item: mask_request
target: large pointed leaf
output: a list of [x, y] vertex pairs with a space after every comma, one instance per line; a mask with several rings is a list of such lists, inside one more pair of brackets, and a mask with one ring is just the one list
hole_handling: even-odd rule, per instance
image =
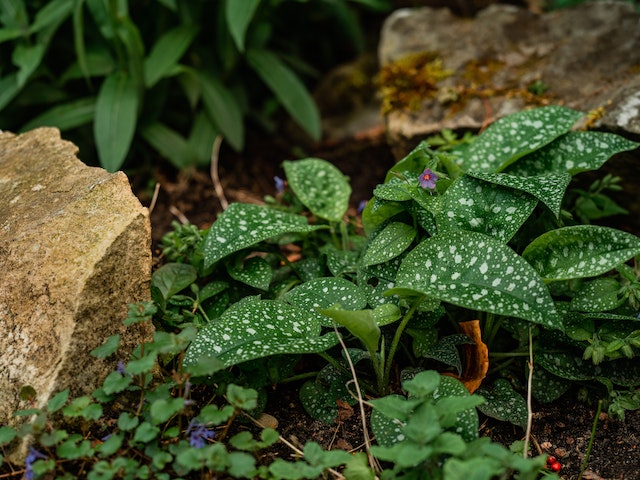
[[351, 188], [347, 179], [338, 169], [326, 160], [315, 158], [307, 158], [302, 160], [282, 162], [290, 186], [300, 200], [311, 212], [320, 217], [335, 222], [340, 222], [347, 210], [351, 192]]
[[577, 278], [592, 277], [605, 273], [640, 253], [640, 238], [626, 232], [606, 227], [591, 225], [580, 225], [560, 228], [546, 233], [537, 238], [526, 247], [522, 255], [524, 259], [528, 261], [545, 280], [563, 280]]
[[617, 153], [638, 148], [639, 144], [626, 139], [621, 136], [604, 132], [586, 131], [569, 132], [543, 147], [521, 159], [508, 169], [509, 173], [526, 176], [541, 175], [553, 172], [567, 172], [573, 175], [580, 172], [599, 169], [610, 157]]
[[323, 309], [319, 312], [329, 317], [348, 329], [352, 334], [358, 338], [372, 355], [375, 355], [378, 349], [379, 340], [381, 335], [380, 329], [374, 317], [372, 310], [364, 310], [352, 311], [332, 309]]
[[366, 266], [383, 263], [396, 257], [406, 250], [413, 241], [416, 235], [416, 231], [412, 226], [399, 222], [393, 222], [385, 226], [383, 230], [373, 238], [364, 253], [362, 260], [363, 265]]
[[499, 172], [522, 157], [549, 143], [569, 131], [582, 114], [577, 111], [558, 106], [549, 106], [519, 112], [509, 115], [498, 120], [488, 127], [469, 147], [460, 160], [465, 171], [472, 172]]
[[527, 193], [478, 179], [471, 176], [466, 175], [461, 177], [449, 187], [442, 197], [441, 208], [436, 217], [436, 221], [438, 232], [461, 229], [483, 233], [496, 238], [504, 242], [508, 242], [527, 219], [537, 204], [537, 200]]
[[319, 337], [321, 327], [316, 318], [307, 314], [304, 310], [275, 300], [264, 300], [260, 301], [247, 302], [229, 309], [216, 321], [208, 324], [200, 330], [186, 352], [184, 360], [184, 366], [195, 365], [201, 357], [213, 357], [220, 361], [225, 368], [245, 361], [277, 354], [312, 353], [323, 351], [335, 345], [338, 341], [334, 331]]
[[493, 238], [480, 233], [463, 231], [451, 231], [426, 239], [407, 255], [401, 265], [396, 278], [397, 288], [417, 291], [432, 297], [470, 309], [518, 317], [553, 328], [561, 328], [561, 322], [547, 288], [531, 265], [506, 246]]
[[504, 421], [508, 421], [524, 428], [527, 422], [527, 405], [525, 399], [518, 393], [513, 388], [507, 380], [500, 378], [495, 381], [492, 387], [482, 387], [476, 392], [486, 399], [486, 403], [480, 405], [478, 409], [487, 416]]
[[101, 165], [108, 171], [113, 172], [121, 167], [129, 150], [134, 134], [137, 121], [138, 101], [139, 101], [136, 87], [133, 77], [123, 71], [117, 71], [106, 78], [99, 92], [96, 104], [94, 128], [94, 135]]
[[527, 177], [523, 177], [518, 175], [486, 173], [471, 174], [472, 176], [496, 184], [526, 192], [533, 196], [546, 205], [558, 218], [560, 214], [561, 204], [564, 197], [567, 186], [571, 180], [571, 176], [565, 172], [547, 173], [539, 175]]
[[258, 50], [252, 49], [247, 51], [246, 58], [250, 65], [273, 92], [286, 110], [300, 126], [304, 128], [314, 140], [320, 140], [321, 134], [320, 115], [313, 99], [300, 79], [274, 54], [267, 50]]
[[323, 227], [309, 225], [305, 217], [272, 209], [268, 207], [251, 204], [233, 203], [218, 218], [208, 232], [203, 248], [206, 268], [227, 255], [271, 238], [276, 238], [284, 234], [295, 232], [299, 233], [313, 231]]

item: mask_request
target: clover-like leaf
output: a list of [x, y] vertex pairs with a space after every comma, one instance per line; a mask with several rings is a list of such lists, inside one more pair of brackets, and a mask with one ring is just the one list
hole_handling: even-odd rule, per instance
[[268, 207], [253, 204], [233, 203], [217, 219], [209, 230], [203, 246], [206, 269], [222, 258], [230, 254], [271, 238], [276, 238], [287, 233], [301, 233], [310, 232], [322, 227], [309, 225], [305, 217], [272, 209]]
[[413, 241], [416, 235], [415, 229], [411, 226], [401, 222], [393, 222], [386, 225], [371, 241], [364, 253], [362, 261], [365, 266], [383, 263], [396, 257], [406, 250]]
[[528, 245], [522, 253], [522, 257], [530, 263], [545, 280], [564, 280], [578, 278], [592, 277], [605, 273], [640, 253], [640, 239], [633, 234], [607, 227], [591, 225], [580, 225], [560, 228], [544, 233]]
[[311, 212], [317, 216], [333, 222], [340, 222], [347, 210], [351, 192], [351, 188], [347, 179], [335, 166], [325, 160], [314, 158], [309, 158], [295, 161], [284, 161], [283, 165], [289, 185], [300, 200]]
[[543, 175], [552, 172], [567, 172], [573, 175], [584, 171], [597, 170], [612, 156], [617, 153], [637, 148], [640, 144], [630, 141], [621, 136], [605, 132], [587, 131], [577, 131], [564, 134], [552, 142], [521, 159], [507, 170], [509, 173], [526, 176]]
[[496, 121], [474, 140], [460, 159], [463, 169], [468, 172], [500, 172], [520, 158], [544, 146], [569, 131], [576, 122], [582, 115], [580, 112], [559, 106], [548, 106], [518, 112], [502, 118]]
[[465, 230], [481, 232], [499, 239], [506, 243], [512, 238], [520, 227], [527, 219], [537, 204], [537, 200], [530, 194], [494, 183], [466, 175], [461, 177], [449, 187], [442, 197], [441, 209], [436, 217], [438, 232], [449, 230]]
[[526, 427], [528, 413], [525, 399], [518, 393], [513, 388], [507, 380], [500, 378], [495, 381], [492, 387], [480, 387], [476, 392], [485, 398], [486, 402], [478, 407], [481, 412], [490, 417], [509, 422], [522, 427]]
[[184, 360], [184, 366], [196, 365], [201, 357], [213, 357], [220, 361], [220, 368], [228, 367], [245, 361], [277, 354], [312, 353], [323, 351], [335, 345], [338, 341], [334, 332], [319, 337], [321, 327], [317, 317], [302, 309], [276, 300], [257, 300], [259, 301], [244, 302], [227, 310], [217, 321], [211, 322], [200, 330], [186, 352]]
[[494, 173], [484, 173], [470, 174], [475, 177], [499, 185], [512, 188], [529, 194], [546, 205], [552, 211], [557, 218], [560, 214], [561, 204], [565, 194], [566, 189], [572, 177], [567, 173], [563, 171], [558, 173], [547, 173], [535, 176], [525, 177], [503, 173], [498, 174]]
[[405, 257], [397, 273], [396, 288], [413, 290], [450, 303], [474, 310], [518, 317], [553, 328], [561, 328], [561, 322], [547, 288], [540, 277], [532, 267], [512, 250], [494, 238], [477, 232], [451, 231], [428, 238], [422, 242]]

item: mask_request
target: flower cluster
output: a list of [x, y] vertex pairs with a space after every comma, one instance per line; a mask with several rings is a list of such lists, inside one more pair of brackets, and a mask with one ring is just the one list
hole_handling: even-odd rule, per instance
[[186, 433], [189, 437], [189, 442], [192, 447], [196, 448], [200, 448], [204, 447], [207, 441], [213, 439], [215, 436], [215, 431], [210, 429], [204, 424], [200, 422], [195, 418], [190, 421], [190, 422], [187, 428]]

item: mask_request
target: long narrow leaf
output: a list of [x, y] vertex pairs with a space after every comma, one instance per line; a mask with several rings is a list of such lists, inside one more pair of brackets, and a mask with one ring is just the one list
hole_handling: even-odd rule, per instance
[[19, 67], [17, 78], [19, 87], [22, 88], [27, 82], [30, 77], [40, 64], [44, 56], [45, 50], [45, 45], [41, 43], [37, 43], [29, 46], [22, 44], [17, 45], [12, 54], [12, 62]]
[[286, 110], [300, 126], [304, 128], [315, 141], [321, 138], [321, 129], [320, 116], [315, 102], [300, 79], [275, 55], [271, 51], [250, 49], [246, 52], [247, 61], [265, 83], [273, 92]]
[[0, 78], [0, 111], [18, 94], [21, 89], [18, 83], [17, 73], [12, 73], [3, 78]]
[[96, 97], [88, 97], [53, 107], [30, 121], [19, 130], [23, 131], [27, 131], [40, 126], [51, 126], [56, 127], [62, 131], [72, 129], [90, 123], [94, 118], [96, 106]]
[[154, 45], [149, 55], [144, 62], [145, 87], [149, 88], [153, 87], [160, 79], [164, 77], [173, 70], [176, 64], [184, 54], [191, 44], [198, 32], [197, 28], [191, 25], [183, 25], [169, 31], [162, 35]]
[[125, 72], [119, 71], [106, 78], [99, 92], [96, 105], [96, 116], [94, 124], [94, 135], [101, 165], [107, 170], [112, 172], [118, 170], [123, 164], [133, 139], [137, 121], [138, 99], [136, 88], [132, 77]]
[[83, 4], [84, 0], [75, 0], [75, 3], [73, 11], [73, 23], [74, 45], [77, 61], [80, 70], [85, 79], [89, 79], [89, 70], [87, 64], [85, 43], [84, 42], [84, 17]]
[[205, 107], [208, 113], [217, 126], [234, 149], [241, 150], [244, 144], [244, 127], [242, 113], [240, 106], [231, 92], [213, 76], [202, 73], [198, 75], [202, 90], [202, 94]]
[[50, 25], [64, 21], [71, 13], [74, 5], [74, 0], [52, 0], [39, 10], [36, 15], [33, 23], [29, 29], [29, 33], [35, 33]]
[[185, 138], [175, 131], [160, 123], [156, 122], [143, 128], [141, 132], [144, 139], [161, 155], [169, 160], [177, 169], [183, 169], [196, 163], [195, 153]]
[[244, 51], [244, 43], [247, 29], [261, 0], [247, 0], [243, 1], [233, 0], [226, 0], [224, 7], [225, 9], [225, 18], [231, 35], [240, 53]]

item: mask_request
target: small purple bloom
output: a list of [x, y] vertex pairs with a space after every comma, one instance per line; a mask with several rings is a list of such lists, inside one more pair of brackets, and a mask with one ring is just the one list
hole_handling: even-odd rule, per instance
[[116, 371], [122, 375], [125, 375], [125, 366], [124, 364], [120, 359], [117, 364], [117, 366]]
[[45, 455], [34, 448], [35, 447], [29, 446], [29, 452], [26, 458], [25, 463], [25, 473], [24, 478], [27, 480], [31, 480], [34, 478], [33, 465], [36, 461], [40, 459], [44, 460], [48, 458]]
[[362, 214], [368, 202], [366, 201], [368, 200], [361, 200], [358, 205], [357, 210], [356, 210], [358, 215]]
[[425, 168], [425, 169], [420, 176], [419, 179], [421, 187], [425, 189], [434, 189], [436, 185], [436, 181], [438, 180], [438, 175], [429, 168]]
[[189, 442], [192, 447], [197, 448], [202, 448], [205, 446], [205, 442], [214, 438], [216, 432], [206, 427], [206, 425], [201, 423], [195, 418], [190, 421], [190, 422], [186, 432], [189, 437]]
[[285, 188], [286, 184], [285, 180], [278, 176], [274, 176], [274, 180], [276, 191], [278, 194], [283, 192]]

